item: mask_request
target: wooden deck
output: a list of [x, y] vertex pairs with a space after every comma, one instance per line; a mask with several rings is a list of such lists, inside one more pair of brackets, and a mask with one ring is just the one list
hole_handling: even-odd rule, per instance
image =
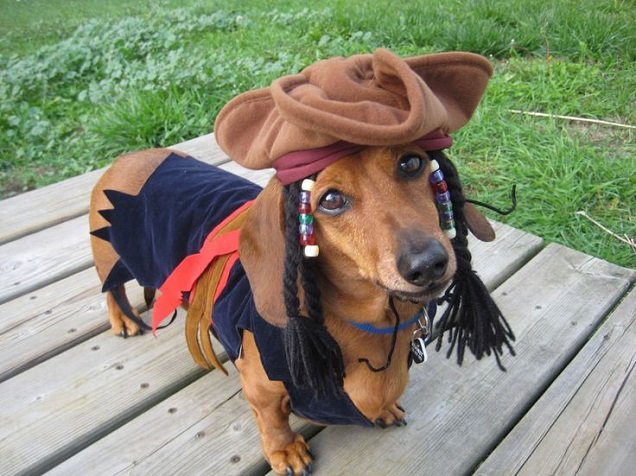
[[[215, 371], [205, 373], [194, 365], [185, 346], [182, 319], [153, 337], [149, 335], [122, 340], [108, 331], [105, 305], [91, 261], [86, 214], [90, 189], [100, 173], [94, 172], [0, 202], [0, 474], [108, 475], [113, 474], [265, 474], [270, 470], [261, 455], [259, 440], [248, 404], [242, 398], [236, 371], [228, 378]], [[295, 419], [293, 424], [309, 436], [316, 457], [315, 475], [442, 475], [474, 472], [481, 474], [633, 474], [636, 457], [636, 292], [633, 288], [634, 272], [556, 244], [545, 245], [539, 237], [496, 223], [498, 238], [494, 243], [474, 243], [475, 266], [517, 333], [516, 356], [503, 359], [508, 371], [502, 374], [491, 360], [466, 362], [462, 368], [431, 350], [428, 363], [412, 368], [411, 381], [402, 402], [407, 409], [409, 426], [384, 430], [349, 427], [317, 428]], [[270, 174], [245, 171], [225, 158], [209, 135], [174, 147], [263, 184]], [[131, 293], [135, 303], [141, 305], [141, 293]]]

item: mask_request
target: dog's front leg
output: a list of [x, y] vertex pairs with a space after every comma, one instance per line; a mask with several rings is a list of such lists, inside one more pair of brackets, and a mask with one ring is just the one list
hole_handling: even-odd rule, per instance
[[264, 453], [273, 470], [280, 474], [293, 475], [305, 475], [311, 472], [312, 457], [307, 444], [302, 436], [292, 431], [289, 425], [289, 417], [290, 411], [288, 395], [283, 383], [269, 380], [262, 365], [252, 332], [244, 331], [241, 356], [235, 362], [240, 374], [243, 390], [246, 398], [252, 407], [260, 432]]

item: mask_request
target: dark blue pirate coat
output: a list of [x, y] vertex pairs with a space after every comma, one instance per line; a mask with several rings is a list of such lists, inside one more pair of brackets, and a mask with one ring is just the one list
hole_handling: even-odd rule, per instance
[[[262, 188], [247, 180], [191, 158], [183, 158], [171, 153], [151, 175], [136, 197], [112, 190], [104, 191], [114, 208], [100, 212], [111, 226], [94, 232], [96, 236], [110, 241], [120, 258], [105, 281], [102, 291], [108, 291], [134, 278], [144, 287], [159, 288], [184, 258], [199, 251], [209, 233], [235, 210], [258, 195]], [[344, 391], [339, 395], [319, 398], [312, 390], [294, 386], [288, 367], [283, 344], [283, 330], [270, 324], [261, 317], [256, 309], [251, 288], [240, 260], [233, 264], [226, 286], [214, 304], [213, 331], [233, 362], [239, 357], [243, 330], [249, 330], [254, 334], [263, 366], [271, 380], [283, 382], [289, 394], [292, 411], [298, 415], [323, 424], [354, 424], [371, 426], [371, 422], [358, 410]]]

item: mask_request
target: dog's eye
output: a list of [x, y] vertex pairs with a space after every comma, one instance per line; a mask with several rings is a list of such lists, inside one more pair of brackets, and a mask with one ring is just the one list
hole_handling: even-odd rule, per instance
[[337, 190], [332, 190], [327, 191], [320, 199], [318, 210], [332, 216], [340, 214], [350, 207], [350, 201], [344, 194]]
[[423, 169], [424, 160], [420, 156], [413, 154], [408, 154], [403, 156], [399, 159], [398, 166], [398, 171], [401, 176], [408, 178], [414, 178], [418, 176]]

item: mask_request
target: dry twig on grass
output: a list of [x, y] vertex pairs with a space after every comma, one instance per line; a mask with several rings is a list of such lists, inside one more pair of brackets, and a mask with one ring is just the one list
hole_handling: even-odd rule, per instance
[[544, 117], [568, 120], [581, 122], [585, 122], [608, 126], [625, 128], [630, 129], [636, 130], [636, 126], [625, 124], [618, 123], [595, 119], [585, 118], [574, 116], [560, 115], [537, 112], [524, 111], [511, 109], [508, 111], [515, 114], [530, 115], [528, 116]]
[[613, 232], [597, 221], [591, 217], [584, 211], [577, 211], [576, 214], [584, 217], [593, 223], [607, 233], [613, 237], [630, 246], [632, 250], [636, 253], [636, 240], [626, 235], [622, 237]]

